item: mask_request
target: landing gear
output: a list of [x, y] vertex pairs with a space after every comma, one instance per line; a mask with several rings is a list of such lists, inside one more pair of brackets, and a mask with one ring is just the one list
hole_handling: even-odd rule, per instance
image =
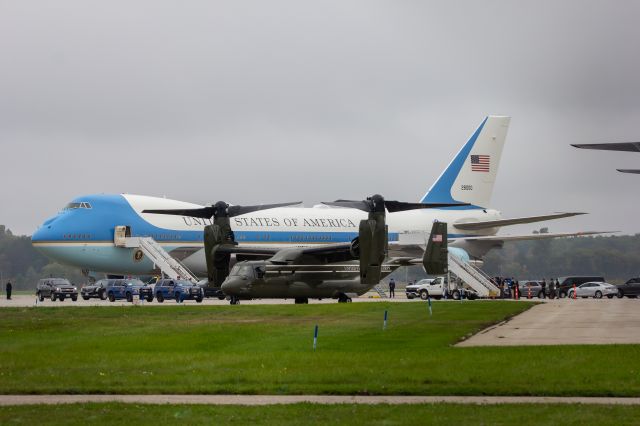
[[297, 297], [299, 298], [295, 298], [295, 304], [308, 304], [308, 298], [304, 297]]
[[240, 304], [240, 301], [238, 297], [234, 296], [230, 296], [230, 303], [231, 305], [235, 305]]
[[338, 303], [351, 303], [352, 301], [352, 299], [348, 296], [344, 294], [343, 294], [338, 297]]

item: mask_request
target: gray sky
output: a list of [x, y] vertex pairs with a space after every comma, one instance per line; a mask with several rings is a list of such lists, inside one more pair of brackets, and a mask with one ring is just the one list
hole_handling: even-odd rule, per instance
[[[174, 1], [0, 0], [0, 221], [16, 233], [28, 234], [75, 196], [90, 193], [132, 193], [161, 196], [202, 203], [221, 199], [234, 203], [276, 202], [303, 199], [307, 205], [342, 197], [362, 197], [378, 191], [390, 199], [417, 200], [433, 182], [486, 114], [501, 114], [513, 116], [491, 205], [508, 217], [562, 211], [588, 211], [588, 216], [546, 223], [552, 231], [620, 230], [626, 233], [640, 232], [637, 216], [640, 176], [616, 173], [615, 168], [640, 168], [640, 154], [575, 150], [568, 144], [640, 140], [640, 58], [638, 54], [640, 2], [576, 1], [483, 2], [365, 1]], [[502, 230], [506, 233], [529, 232], [536, 224]]]

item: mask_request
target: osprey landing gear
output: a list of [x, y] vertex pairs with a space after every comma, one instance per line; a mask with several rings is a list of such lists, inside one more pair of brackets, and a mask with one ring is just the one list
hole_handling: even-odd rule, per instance
[[351, 303], [352, 301], [351, 297], [350, 297], [345, 294], [340, 294], [338, 298], [338, 303]]
[[230, 303], [231, 305], [235, 305], [240, 304], [240, 299], [236, 296], [230, 296]]
[[295, 300], [295, 304], [307, 304], [309, 303], [308, 298], [304, 297], [297, 297], [293, 300]]

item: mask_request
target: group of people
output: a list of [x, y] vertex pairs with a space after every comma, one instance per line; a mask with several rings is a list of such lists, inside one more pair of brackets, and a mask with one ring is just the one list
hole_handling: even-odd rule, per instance
[[[522, 298], [534, 297], [538, 295], [531, 295], [527, 290], [520, 287], [520, 283], [512, 277], [493, 277], [492, 281], [500, 290], [500, 298], [511, 298], [515, 299]], [[550, 278], [548, 282], [543, 278], [540, 283], [544, 297], [555, 298], [558, 296], [558, 292], [560, 285], [558, 278]]]

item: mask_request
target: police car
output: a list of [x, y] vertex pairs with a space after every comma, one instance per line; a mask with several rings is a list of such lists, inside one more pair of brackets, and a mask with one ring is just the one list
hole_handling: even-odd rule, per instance
[[204, 297], [204, 292], [202, 288], [196, 284], [186, 280], [167, 279], [163, 279], [158, 281], [155, 285], [154, 293], [157, 301], [160, 303], [167, 299], [173, 299], [177, 302], [181, 302], [185, 300], [196, 300], [196, 302], [201, 303]]
[[139, 297], [141, 289], [149, 287], [143, 283], [143, 282], [137, 279], [109, 279], [105, 288], [105, 292], [109, 301], [113, 302], [120, 299], [125, 299], [129, 302], [133, 301], [134, 297]]

